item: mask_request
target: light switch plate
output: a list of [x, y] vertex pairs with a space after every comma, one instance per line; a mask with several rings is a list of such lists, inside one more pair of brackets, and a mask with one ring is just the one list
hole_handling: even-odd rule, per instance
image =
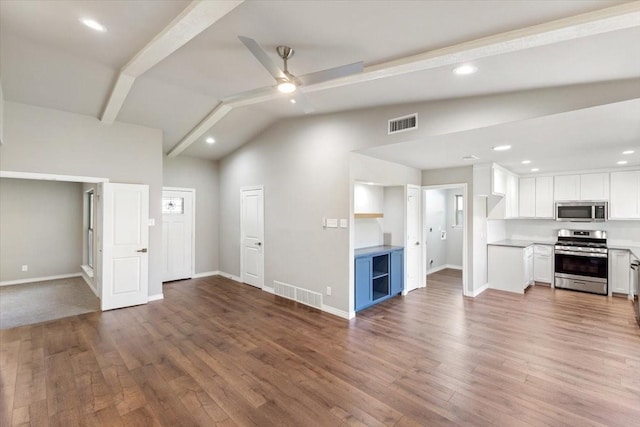
[[337, 228], [338, 226], [338, 219], [334, 218], [327, 218], [327, 227], [330, 228]]
[[348, 227], [348, 223], [347, 219], [340, 219], [340, 227], [342, 228], [346, 228]]
[[148, 221], [148, 226], [155, 226], [155, 219], [153, 218], [149, 218]]

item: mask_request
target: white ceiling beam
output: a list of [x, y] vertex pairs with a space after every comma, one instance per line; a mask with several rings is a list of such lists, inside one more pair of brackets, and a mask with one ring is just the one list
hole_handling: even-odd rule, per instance
[[168, 158], [172, 158], [177, 156], [205, 134], [210, 129], [218, 122], [224, 118], [232, 109], [232, 107], [222, 102], [221, 101], [211, 113], [207, 116], [194, 128], [176, 145], [167, 153]]
[[101, 119], [104, 123], [113, 123], [119, 112], [136, 78], [159, 63], [230, 12], [245, 1], [243, 0], [218, 0], [214, 1], [196, 0], [191, 3], [166, 27], [158, 34], [144, 47], [122, 68]]
[[[360, 73], [304, 87], [304, 92], [313, 92], [431, 69], [478, 60], [484, 58], [581, 38], [640, 26], [640, 2], [632, 2], [525, 28], [502, 33], [415, 55], [367, 67]], [[179, 146], [181, 152], [210, 129], [201, 126], [209, 117], [216, 116], [216, 111], [223, 106], [234, 108], [256, 104], [279, 98], [283, 95], [267, 87], [234, 95], [225, 99], [207, 117], [170, 151], [172, 155]], [[222, 118], [212, 121], [212, 126]]]

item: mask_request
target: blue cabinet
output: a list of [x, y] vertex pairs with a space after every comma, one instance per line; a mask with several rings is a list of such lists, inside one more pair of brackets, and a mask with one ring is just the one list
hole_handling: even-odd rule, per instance
[[358, 311], [390, 298], [402, 292], [404, 280], [403, 255], [405, 249], [398, 247], [381, 246], [356, 250], [355, 257], [355, 310]]

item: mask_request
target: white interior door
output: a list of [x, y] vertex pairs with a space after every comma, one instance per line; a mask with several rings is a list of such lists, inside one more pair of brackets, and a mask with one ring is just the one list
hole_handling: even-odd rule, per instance
[[407, 258], [407, 269], [406, 292], [410, 291], [423, 286], [421, 262], [422, 256], [421, 216], [421, 192], [419, 186], [407, 185], [407, 236], [405, 253]]
[[102, 192], [103, 218], [102, 258], [102, 291], [101, 306], [102, 310], [106, 310], [148, 303], [148, 236], [149, 198], [147, 185], [104, 183]]
[[194, 194], [194, 190], [182, 190], [172, 189], [163, 191], [162, 207], [163, 215], [163, 282], [193, 277], [194, 258], [193, 247], [194, 231], [193, 233]]
[[251, 187], [241, 189], [241, 278], [242, 282], [261, 288], [264, 286], [264, 222], [263, 191], [263, 187]]

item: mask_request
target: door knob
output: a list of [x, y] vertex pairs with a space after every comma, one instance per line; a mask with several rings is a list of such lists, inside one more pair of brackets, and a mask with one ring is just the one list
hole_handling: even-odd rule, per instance
[[261, 242], [257, 242], [256, 244], [255, 242], [255, 245], [260, 246], [263, 244]]
[[418, 241], [414, 243], [416, 244], [414, 245], [420, 245], [420, 242]]
[[144, 249], [140, 249], [135, 252], [143, 253], [147, 253], [148, 252], [147, 248], [142, 248]]

